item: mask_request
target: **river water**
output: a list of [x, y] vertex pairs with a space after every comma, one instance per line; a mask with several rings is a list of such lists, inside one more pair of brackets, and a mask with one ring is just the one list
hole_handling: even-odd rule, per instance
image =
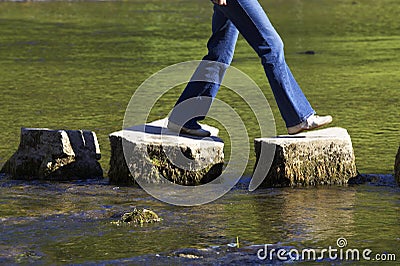
[[[139, 188], [118, 187], [107, 185], [105, 181], [92, 180], [72, 183], [54, 183], [10, 181], [2, 180], [0, 188], [0, 202], [1, 210], [0, 263], [11, 263], [15, 262], [44, 264], [95, 263], [137, 263], [144, 262], [148, 264], [189, 263], [233, 264], [240, 265], [244, 263], [261, 264], [266, 262], [257, 258], [257, 252], [264, 244], [275, 244], [274, 248], [319, 249], [337, 248], [337, 238], [345, 238], [348, 244], [344, 249], [372, 250], [372, 254], [399, 254], [400, 234], [400, 190], [392, 181], [384, 186], [368, 184], [361, 185], [307, 188], [260, 189], [252, 193], [246, 190], [247, 180], [242, 182], [226, 195], [210, 204], [194, 207], [178, 207], [159, 202]], [[116, 226], [110, 222], [118, 220], [123, 213], [136, 207], [152, 209], [164, 219], [158, 223], [139, 226]], [[183, 258], [179, 254], [195, 255], [200, 258]], [[239, 237], [239, 249], [231, 247]], [[333, 263], [327, 255], [324, 262]], [[385, 180], [391, 179], [386, 175]]]
[[[397, 0], [261, 0], [263, 5], [284, 41], [287, 61], [311, 103], [319, 113], [334, 115], [333, 126], [345, 127], [352, 137], [358, 169], [362, 174], [381, 173], [387, 181], [361, 185], [303, 188], [261, 189], [251, 193], [246, 190], [246, 181], [217, 201], [199, 207], [176, 207], [159, 202], [138, 188], [107, 186], [107, 180], [65, 183], [27, 182], [0, 179], [0, 263], [47, 264], [176, 264], [254, 264], [267, 263], [257, 258], [257, 251], [267, 243], [286, 249], [323, 248], [337, 247], [337, 239], [345, 237], [348, 249], [371, 249], [373, 254], [396, 254], [399, 261], [400, 231], [400, 191], [392, 180], [394, 157], [399, 145], [399, 128], [400, 40], [398, 18], [400, 10]], [[39, 127], [94, 130], [97, 134], [102, 152], [101, 166], [107, 173], [110, 151], [107, 135], [121, 128], [125, 110], [133, 91], [149, 76], [167, 66], [184, 61], [201, 59], [205, 52], [205, 44], [210, 32], [211, 3], [204, 0], [144, 0], [104, 2], [36, 2], [14, 3], [0, 2], [0, 130], [0, 166], [4, 163], [18, 147], [20, 127]], [[278, 135], [286, 132], [259, 61], [241, 37], [238, 42], [233, 65], [247, 74], [263, 89], [274, 113]], [[111, 224], [124, 212], [136, 207], [153, 209], [163, 218], [163, 222], [137, 227], [118, 227]], [[249, 131], [250, 141], [260, 134], [245, 102], [223, 87], [217, 96], [238, 110]], [[153, 109], [151, 119], [162, 118], [169, 112], [180, 92], [181, 87], [167, 93]], [[254, 161], [252, 153], [245, 175], [250, 176]], [[327, 259], [319, 263], [334, 264], [347, 262]], [[238, 236], [239, 248], [233, 247]], [[228, 138], [221, 130], [222, 140]]]

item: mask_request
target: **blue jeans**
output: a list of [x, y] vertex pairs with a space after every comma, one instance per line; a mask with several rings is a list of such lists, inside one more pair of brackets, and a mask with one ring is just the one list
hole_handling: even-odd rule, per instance
[[[232, 60], [239, 31], [261, 59], [261, 63], [264, 69], [272, 90], [279, 109], [287, 127], [296, 125], [304, 121], [315, 112], [306, 98], [287, 65], [284, 56], [283, 43], [280, 37], [270, 22], [266, 14], [257, 0], [228, 0], [226, 6], [220, 6], [214, 3], [214, 13], [212, 19], [212, 35], [207, 43], [208, 53], [203, 59], [204, 60], [219, 62], [228, 66]], [[185, 112], [178, 108], [174, 108], [169, 119], [173, 122], [183, 125], [189, 128], [196, 129], [200, 127], [197, 123], [198, 120], [203, 120], [211, 104], [212, 100], [216, 96], [221, 82], [190, 81], [174, 107], [188, 99], [197, 99], [197, 108], [192, 103], [193, 109], [198, 109], [198, 115], [192, 115], [189, 119], [185, 119]], [[218, 69], [221, 81], [225, 70]], [[208, 68], [200, 63], [198, 69], [203, 68]], [[201, 100], [202, 97], [207, 100]]]

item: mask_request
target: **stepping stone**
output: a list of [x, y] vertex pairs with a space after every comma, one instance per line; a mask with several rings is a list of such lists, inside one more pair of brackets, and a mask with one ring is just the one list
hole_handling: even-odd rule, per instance
[[110, 166], [108, 174], [111, 184], [122, 185], [134, 185], [138, 178], [149, 183], [160, 183], [168, 181], [178, 184], [191, 186], [203, 184], [211, 181], [218, 177], [222, 172], [224, 161], [224, 155], [223, 151], [224, 145], [223, 141], [217, 137], [218, 133], [218, 129], [206, 125], [202, 125], [204, 129], [209, 130], [212, 135], [207, 138], [202, 138], [186, 135], [180, 135], [167, 129], [167, 119], [161, 119], [148, 124], [135, 126], [110, 134], [109, 138], [111, 146], [111, 151]]
[[4, 165], [0, 172], [5, 173], [12, 179], [17, 179], [30, 180], [34, 179], [51, 180], [69, 180], [95, 178], [102, 178], [103, 174], [102, 168], [98, 161], [101, 157], [100, 150], [95, 132], [83, 130], [54, 130], [42, 128], [22, 128], [19, 147], [15, 153]]
[[[253, 175], [254, 180], [263, 180], [261, 187], [272, 187], [306, 185], [335, 184], [346, 184], [350, 178], [357, 176], [357, 173], [351, 139], [346, 129], [334, 127], [330, 128], [292, 135], [283, 135], [272, 138], [261, 138], [255, 139], [256, 165]], [[267, 156], [260, 157], [262, 151], [266, 153], [273, 151], [275, 155], [270, 168], [265, 166], [269, 164]]]

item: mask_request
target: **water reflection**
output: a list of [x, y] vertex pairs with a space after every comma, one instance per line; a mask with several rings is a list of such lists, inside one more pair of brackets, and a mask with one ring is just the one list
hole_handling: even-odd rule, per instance
[[[255, 244], [275, 244], [281, 246], [320, 248], [335, 246], [337, 237], [346, 237], [350, 247], [371, 248], [377, 251], [391, 251], [400, 244], [399, 231], [400, 204], [399, 188], [367, 185], [358, 186], [336, 187], [263, 189], [252, 192], [238, 188], [212, 203], [195, 207], [180, 207], [165, 204], [154, 199], [139, 188], [115, 187], [96, 181], [70, 184], [11, 181], [2, 180], [0, 187], [1, 246], [0, 261], [15, 262], [17, 257], [30, 258], [41, 257], [40, 261], [46, 263], [69, 262], [80, 263], [92, 261], [105, 261], [160, 253], [167, 254], [183, 248], [207, 248], [215, 246], [225, 247], [239, 236], [240, 245], [245, 248]], [[138, 227], [117, 227], [109, 223], [125, 211], [130, 210], [135, 206], [154, 209], [164, 220], [160, 223]]]
[[334, 244], [338, 237], [352, 235], [354, 230], [354, 206], [356, 199], [356, 192], [354, 188], [344, 187], [330, 187], [322, 188], [299, 188], [295, 189], [287, 188], [281, 189], [259, 190], [253, 195], [239, 195], [233, 196], [238, 202], [232, 205], [238, 204], [240, 206], [234, 206], [227, 207], [232, 215], [228, 220], [230, 223], [231, 236], [235, 234], [242, 236], [243, 239], [255, 244], [272, 243], [281, 243], [284, 245], [307, 245], [321, 242]]
[[298, 189], [288, 192], [285, 196], [282, 208], [281, 218], [285, 228], [287, 228], [287, 236], [289, 241], [296, 242], [301, 238], [307, 242], [335, 241], [338, 237], [351, 234], [354, 227], [354, 215], [355, 191], [350, 188], [339, 188], [334, 188]]

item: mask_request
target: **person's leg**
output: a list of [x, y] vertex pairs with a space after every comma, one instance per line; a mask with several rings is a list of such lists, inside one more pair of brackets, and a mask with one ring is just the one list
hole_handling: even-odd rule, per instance
[[[218, 9], [214, 5], [214, 13], [212, 19], [212, 34], [207, 44], [208, 53], [203, 59], [193, 76], [191, 80], [183, 91], [170, 115], [169, 120], [174, 123], [192, 129], [196, 129], [200, 128], [197, 121], [202, 120], [209, 109], [211, 104], [217, 93], [226, 69], [230, 64], [232, 60], [236, 43], [238, 36], [238, 31], [229, 19]], [[190, 110], [184, 106], [184, 102], [190, 99]]]
[[287, 127], [291, 127], [299, 124], [303, 122], [315, 112], [301, 90], [285, 61], [282, 40], [272, 25], [263, 9], [257, 0], [228, 0], [226, 6], [215, 5], [215, 8], [224, 14], [232, 22], [247, 41], [257, 53], [260, 58], [276, 100], [280, 111]]

